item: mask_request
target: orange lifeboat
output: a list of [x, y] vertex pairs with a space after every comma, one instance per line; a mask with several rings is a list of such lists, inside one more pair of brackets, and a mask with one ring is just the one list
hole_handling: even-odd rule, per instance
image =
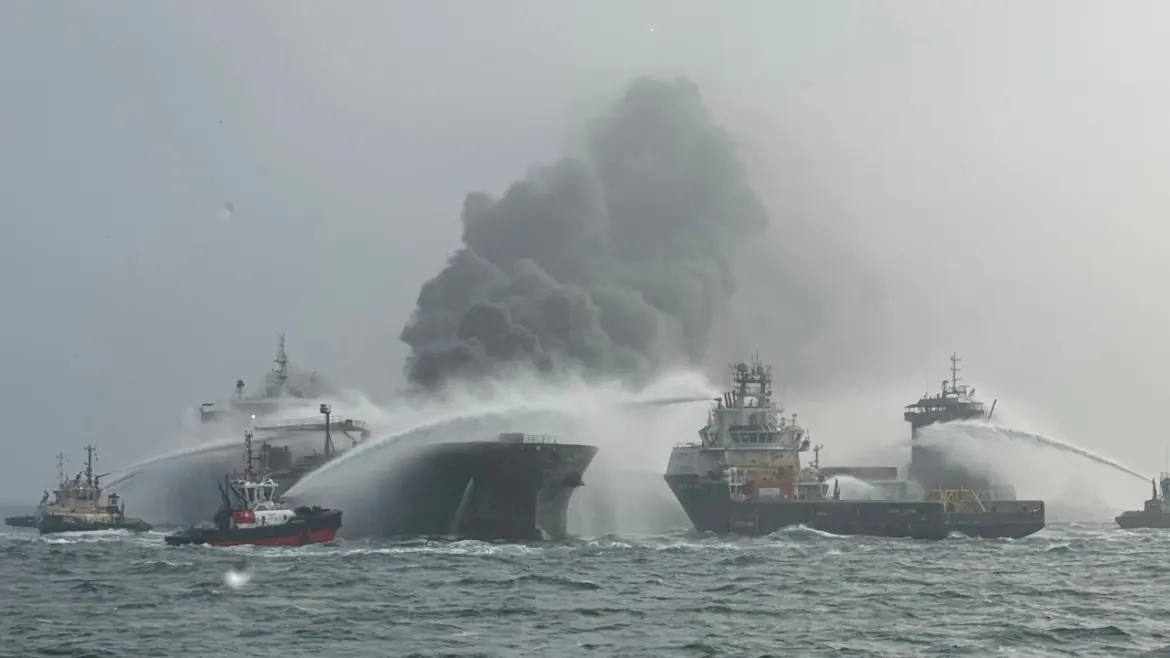
[[235, 523], [238, 525], [249, 524], [255, 524], [255, 515], [253, 510], [246, 509], [237, 511], [234, 516]]

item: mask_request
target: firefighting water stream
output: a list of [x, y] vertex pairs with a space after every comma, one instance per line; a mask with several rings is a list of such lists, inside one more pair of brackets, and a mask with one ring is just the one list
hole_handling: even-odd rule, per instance
[[[604, 532], [620, 529], [641, 529], [649, 519], [664, 519], [668, 526], [683, 523], [661, 478], [662, 456], [675, 443], [693, 435], [717, 389], [701, 376], [686, 372], [663, 376], [635, 393], [618, 384], [569, 384], [554, 388], [537, 382], [513, 382], [486, 395], [480, 390], [439, 401], [409, 402], [379, 406], [353, 392], [330, 399], [335, 418], [358, 418], [366, 422], [371, 432], [367, 440], [352, 444], [343, 437], [336, 437], [345, 452], [307, 475], [286, 493], [286, 498], [345, 507], [348, 529], [359, 532], [366, 517], [385, 512], [386, 500], [374, 503], [378, 487], [410, 467], [417, 450], [442, 442], [492, 440], [502, 432], [553, 435], [560, 441], [589, 443], [602, 448], [585, 478], [589, 485], [576, 495], [571, 515], [576, 530]], [[196, 444], [149, 458], [111, 475], [109, 487], [161, 507], [148, 511], [175, 523], [193, 520], [192, 504], [175, 495], [174, 488], [210, 488], [199, 504], [214, 497], [215, 470], [238, 459], [242, 432], [249, 427], [257, 431], [289, 421], [311, 419], [318, 413], [317, 402], [282, 409], [277, 415], [256, 421], [218, 426]], [[319, 450], [320, 433], [277, 435], [270, 442]], [[612, 496], [633, 494], [642, 504], [622, 504], [615, 513]], [[190, 474], [197, 472], [204, 485]]]
[[[949, 423], [922, 428], [919, 440], [943, 448], [949, 448], [954, 451], [970, 450], [972, 441], [985, 441], [1006, 440], [1029, 444], [1078, 456], [1141, 480], [1145, 482], [1149, 482], [1149, 476], [1144, 475], [1116, 461], [1069, 443], [1041, 435], [1010, 428], [997, 423], [978, 421], [957, 421]], [[988, 452], [985, 447], [981, 452]]]
[[[572, 531], [583, 534], [658, 531], [688, 524], [661, 480], [662, 457], [676, 442], [691, 440], [718, 388], [704, 378], [691, 372], [664, 376], [636, 393], [617, 385], [571, 385], [553, 388], [535, 383], [514, 383], [487, 396], [466, 394], [440, 402], [376, 405], [358, 393], [346, 393], [331, 400], [336, 418], [364, 418], [372, 432], [364, 442], [348, 445], [341, 455], [308, 474], [285, 494], [290, 499], [345, 506], [352, 528], [359, 529], [378, 485], [408, 469], [417, 450], [441, 442], [488, 440], [502, 432], [517, 431], [598, 445], [602, 449], [585, 478], [589, 485], [577, 493], [570, 508]], [[1137, 489], [1115, 496], [1082, 487], [1074, 491], [1059, 469], [1038, 476], [1028, 465], [1037, 461], [1036, 451], [1065, 454], [1080, 461], [1076, 468], [1101, 468], [1147, 482], [1146, 476], [1107, 457], [1062, 441], [995, 423], [963, 421], [923, 428], [918, 439], [964, 462], [1021, 483], [1021, 494], [1044, 496], [1058, 506], [1070, 496], [1088, 518], [1101, 518], [1101, 506], [1113, 509], [1124, 505]], [[194, 477], [178, 480], [177, 472], [213, 482], [216, 471], [238, 454], [243, 426], [221, 426], [197, 439], [195, 444], [144, 460], [112, 474], [108, 487], [133, 494], [136, 500], [158, 501], [158, 509], [143, 510], [175, 522], [190, 522], [193, 512], [182, 508], [189, 503], [174, 491], [177, 481], [184, 487], [196, 486]], [[880, 490], [852, 476], [835, 477], [844, 499], [881, 499]], [[315, 416], [317, 402], [286, 408], [264, 422], [270, 425]], [[283, 436], [273, 441], [316, 447], [319, 435]], [[836, 450], [831, 463], [848, 463], [852, 455]], [[892, 464], [904, 466], [905, 455], [890, 455]], [[905, 441], [898, 451], [909, 453]]]

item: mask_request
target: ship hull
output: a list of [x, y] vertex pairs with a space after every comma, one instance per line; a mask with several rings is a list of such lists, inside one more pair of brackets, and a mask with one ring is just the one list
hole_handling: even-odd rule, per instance
[[342, 512], [338, 510], [315, 510], [310, 514], [296, 517], [284, 524], [243, 528], [190, 528], [167, 536], [164, 541], [170, 546], [195, 545], [208, 545], [220, 547], [245, 545], [268, 546], [300, 546], [333, 541], [341, 527]]
[[1115, 518], [1115, 521], [1121, 529], [1137, 529], [1141, 528], [1160, 529], [1170, 529], [1170, 514], [1164, 513], [1154, 513], [1142, 511], [1126, 511]]
[[[950, 531], [972, 537], [993, 539], [1006, 538], [1022, 538], [1033, 534], [1043, 529], [1046, 525], [1044, 501], [993, 501], [985, 504], [989, 511], [977, 512], [951, 512], [946, 514], [946, 522]], [[991, 511], [997, 506], [1009, 504], [1016, 508], [1008, 511]], [[1017, 509], [1023, 507], [1028, 509]]]
[[104, 518], [94, 515], [79, 515], [43, 513], [37, 524], [37, 528], [40, 534], [50, 534], [68, 532], [88, 532], [110, 530], [129, 530], [135, 532], [145, 532], [151, 530], [152, 526], [141, 519], [116, 517], [108, 517]]
[[696, 475], [666, 475], [665, 479], [696, 530], [718, 534], [733, 534], [751, 536], [767, 535], [787, 527], [802, 526], [833, 534], [936, 540], [944, 539], [950, 533], [942, 504], [936, 502], [902, 501], [790, 500], [737, 502], [731, 499], [727, 486], [721, 483], [703, 482]]
[[5, 517], [5, 525], [12, 527], [18, 527], [33, 528], [37, 527], [38, 521], [38, 517], [35, 515], [23, 515], [19, 516]]
[[399, 537], [440, 536], [487, 541], [523, 542], [563, 539], [567, 537], [567, 513], [570, 500], [577, 487], [584, 484], [583, 476], [598, 451], [598, 447], [579, 444], [521, 442], [517, 443], [483, 441], [434, 444], [427, 448], [383, 481], [376, 495], [377, 511], [368, 527], [360, 529], [361, 534], [393, 538]]

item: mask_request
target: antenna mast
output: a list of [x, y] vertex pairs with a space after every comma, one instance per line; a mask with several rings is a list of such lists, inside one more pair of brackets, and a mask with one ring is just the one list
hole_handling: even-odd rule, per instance
[[289, 361], [285, 352], [285, 333], [280, 333], [279, 338], [277, 357], [274, 361], [277, 365], [275, 372], [280, 386], [283, 390], [288, 377], [288, 365]]
[[959, 366], [960, 359], [957, 357], [957, 353], [952, 353], [950, 358], [951, 362], [951, 371], [952, 375], [951, 386], [953, 392], [958, 393], [959, 391], [958, 384], [960, 380], [958, 373], [962, 370]]
[[325, 421], [325, 454], [326, 458], [331, 458], [335, 451], [330, 431], [330, 424], [331, 406], [323, 403], [319, 407], [320, 413], [324, 415]]
[[87, 453], [86, 474], [87, 486], [93, 487], [94, 483], [94, 472], [93, 465], [96, 458], [96, 448], [91, 445], [86, 445], [85, 449]]
[[253, 464], [255, 458], [252, 449], [252, 443], [253, 433], [250, 431], [245, 431], [245, 438], [246, 466], [245, 475], [245, 479], [251, 481], [255, 479]]

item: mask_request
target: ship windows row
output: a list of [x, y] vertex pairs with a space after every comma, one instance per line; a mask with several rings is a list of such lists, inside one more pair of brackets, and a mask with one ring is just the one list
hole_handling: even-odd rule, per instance
[[770, 432], [760, 432], [756, 433], [741, 433], [733, 434], [733, 438], [736, 443], [759, 444], [768, 444], [778, 442], [778, 433]]

